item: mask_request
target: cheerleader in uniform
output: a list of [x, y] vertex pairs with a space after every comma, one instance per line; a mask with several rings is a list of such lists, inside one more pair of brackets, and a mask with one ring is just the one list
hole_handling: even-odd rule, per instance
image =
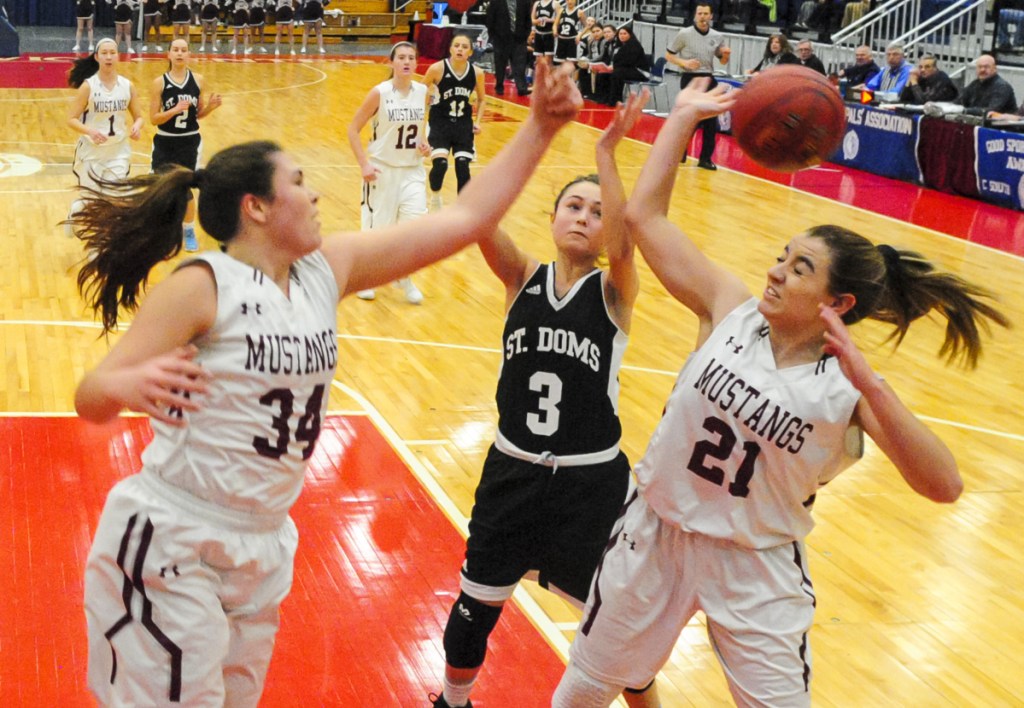
[[[153, 30], [156, 42], [159, 42], [161, 22], [161, 0], [144, 0], [143, 5], [143, 16], [144, 26], [142, 52], [147, 52], [149, 48], [146, 42], [151, 29]], [[154, 43], [155, 51], [159, 52], [163, 50], [158, 43]]]
[[114, 4], [114, 12], [115, 34], [114, 42], [119, 46], [121, 40], [124, 40], [127, 54], [135, 53], [131, 46], [132, 17], [134, 9], [138, 6], [136, 0], [108, 0], [109, 4]]
[[88, 49], [90, 52], [94, 50], [94, 19], [95, 9], [93, 0], [79, 0], [76, 4], [76, 14], [77, 26], [75, 39], [74, 52], [80, 51], [82, 33], [84, 28], [88, 33]]
[[292, 0], [278, 0], [275, 15], [276, 36], [275, 39], [275, 56], [280, 56], [280, 45], [282, 32], [287, 33], [290, 54], [295, 56], [293, 27], [294, 25], [294, 9], [292, 4]]
[[205, 53], [207, 38], [209, 38], [211, 50], [216, 51], [218, 45], [216, 36], [217, 32], [218, 18], [220, 8], [216, 0], [204, 0], [203, 4], [200, 11], [201, 33], [201, 45], [199, 51]]
[[187, 41], [189, 36], [189, 28], [191, 21], [191, 9], [188, 0], [175, 0], [171, 13], [172, 27], [173, 25], [172, 41], [180, 38]]
[[303, 32], [301, 53], [305, 54], [307, 50], [308, 37], [311, 29], [315, 31], [319, 53], [324, 54], [325, 52], [322, 33], [324, 10], [324, 6], [329, 4], [330, 0], [306, 0], [302, 12]]
[[234, 9], [231, 16], [231, 24], [233, 33], [231, 55], [235, 55], [237, 52], [239, 35], [241, 35], [243, 40], [243, 53], [249, 53], [249, 32], [248, 28], [249, 16], [249, 8], [248, 3], [244, 0], [238, 0], [234, 5]]
[[260, 54], [268, 52], [263, 45], [264, 41], [264, 31], [266, 16], [266, 12], [264, 6], [264, 0], [252, 0], [249, 15], [248, 26], [253, 45], [259, 47]]

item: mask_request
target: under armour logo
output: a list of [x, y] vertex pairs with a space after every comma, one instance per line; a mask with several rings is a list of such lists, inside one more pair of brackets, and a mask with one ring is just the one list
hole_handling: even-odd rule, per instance
[[759, 329], [758, 333], [758, 337], [763, 338], [768, 336], [770, 332], [770, 326], [766, 324]]
[[471, 613], [462, 603], [457, 603], [457, 609], [461, 616], [467, 621], [472, 622], [473, 620]]
[[242, 303], [241, 307], [241, 311], [243, 315], [248, 315], [250, 307], [254, 310], [255, 314], [259, 315], [262, 314], [261, 309], [261, 304], [257, 303], [253, 305], [250, 305], [246, 303]]
[[539, 284], [530, 287], [526, 289], [526, 293], [533, 295], [537, 295], [541, 293], [541, 288]]
[[169, 568], [165, 567], [161, 567], [160, 572], [160, 577], [165, 577], [168, 571], [172, 572], [175, 577], [181, 576], [176, 564]]
[[624, 543], [628, 544], [630, 550], [635, 550], [636, 546], [636, 542], [633, 540], [631, 540], [626, 532], [623, 532], [622, 539]]
[[734, 337], [730, 336], [726, 343], [727, 346], [731, 346], [734, 351], [737, 355], [742, 350], [743, 346], [742, 344], [733, 344], [734, 340]]

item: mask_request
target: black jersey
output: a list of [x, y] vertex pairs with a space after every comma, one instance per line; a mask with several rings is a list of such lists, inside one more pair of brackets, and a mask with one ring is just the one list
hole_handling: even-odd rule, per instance
[[548, 20], [548, 23], [542, 23], [535, 26], [535, 30], [537, 34], [551, 34], [553, 29], [552, 24], [554, 20], [555, 12], [555, 5], [553, 0], [546, 2], [543, 0], [538, 0], [535, 6], [535, 12], [537, 21]]
[[468, 62], [464, 73], [460, 76], [452, 69], [449, 59], [444, 59], [442, 76], [437, 85], [438, 101], [430, 107], [429, 122], [435, 125], [447, 122], [453, 122], [471, 126], [472, 120], [472, 106], [470, 98], [476, 87], [476, 73], [472, 64]]
[[580, 279], [561, 300], [556, 297], [554, 283], [555, 265], [540, 265], [518, 294], [507, 315], [503, 336], [503, 361], [496, 394], [499, 416], [497, 448], [508, 454], [540, 456], [546, 452], [558, 457], [587, 455], [596, 458], [587, 462], [603, 461], [616, 455], [622, 430], [618, 417], [618, 374], [627, 339], [609, 315], [605, 301], [602, 271], [597, 269]]
[[564, 39], [575, 39], [579, 33], [581, 24], [581, 11], [577, 10], [572, 13], [564, 11], [559, 18], [556, 28], [556, 33], [559, 38]]
[[179, 85], [172, 80], [169, 72], [163, 75], [163, 87], [161, 95], [161, 109], [165, 111], [174, 106], [182, 99], [188, 100], [191, 104], [188, 111], [176, 115], [167, 121], [157, 126], [157, 132], [164, 135], [177, 136], [191, 135], [197, 133], [199, 129], [197, 114], [200, 95], [200, 88], [192, 72], [188, 69], [185, 81]]

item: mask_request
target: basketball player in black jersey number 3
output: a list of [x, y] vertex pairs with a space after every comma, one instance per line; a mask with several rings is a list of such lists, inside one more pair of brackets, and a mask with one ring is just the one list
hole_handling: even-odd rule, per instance
[[119, 308], [134, 309], [149, 270], [181, 248], [180, 224], [191, 188], [199, 188], [198, 213], [203, 229], [223, 246], [182, 263], [147, 294], [126, 332], [76, 389], [76, 411], [88, 421], [110, 421], [125, 407], [150, 415], [154, 437], [142, 455], [142, 471], [120, 481], [108, 494], [86, 565], [85, 602], [89, 642], [89, 686], [104, 706], [257, 706], [277, 634], [279, 605], [290, 589], [297, 534], [288, 512], [298, 496], [328, 406], [337, 357], [337, 307], [339, 298], [395, 279], [438, 260], [487, 235], [507, 211], [560, 127], [574, 117], [583, 102], [568, 73], [542, 69], [530, 113], [518, 132], [450, 207], [414, 222], [402, 222], [374, 231], [321, 237], [317, 194], [306, 184], [301, 167], [274, 142], [245, 143], [219, 152], [202, 171], [180, 167], [130, 180], [116, 199], [95, 195], [75, 217], [76, 230], [93, 253], [77, 279], [88, 302], [101, 315], [105, 331], [116, 326]]
[[[485, 658], [489, 634], [522, 577], [535, 574], [541, 585], [580, 606], [585, 601], [594, 571], [630, 485], [630, 464], [619, 448], [621, 427], [618, 415], [618, 376], [638, 288], [632, 245], [620, 227], [625, 196], [614, 158], [615, 147], [636, 120], [647, 98], [646, 92], [620, 107], [599, 141], [596, 154], [599, 174], [575, 179], [559, 193], [550, 225], [558, 257], [546, 265], [522, 252], [502, 229], [479, 243], [485, 259], [506, 289], [506, 320], [503, 337], [503, 358], [496, 396], [499, 416], [497, 437], [486, 458], [471, 517], [460, 594], [452, 608], [444, 635], [446, 662], [443, 693], [433, 698], [435, 708], [470, 706], [469, 693]], [[645, 706], [643, 690], [625, 696], [632, 706]], [[607, 252], [609, 270], [597, 268], [597, 258]], [[509, 696], [508, 705], [528, 704]]]

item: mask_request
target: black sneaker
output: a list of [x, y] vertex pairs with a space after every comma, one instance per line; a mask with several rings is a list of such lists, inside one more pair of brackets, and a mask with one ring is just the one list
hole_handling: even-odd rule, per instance
[[[432, 693], [428, 695], [428, 700], [432, 701], [433, 708], [453, 708], [445, 701], [443, 694], [437, 695]], [[472, 704], [471, 701], [467, 701], [464, 708], [472, 708]]]
[[698, 167], [702, 169], [714, 171], [718, 169], [716, 165], [712, 161], [708, 160], [700, 160], [698, 163]]

